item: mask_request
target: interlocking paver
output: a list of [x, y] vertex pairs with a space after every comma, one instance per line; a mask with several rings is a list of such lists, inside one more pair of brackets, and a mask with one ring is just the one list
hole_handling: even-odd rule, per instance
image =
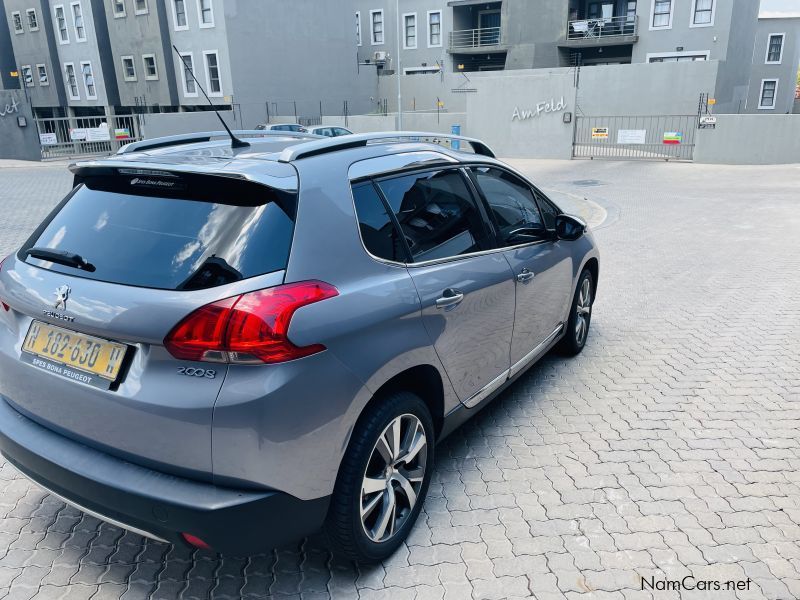
[[[798, 167], [736, 167], [649, 163], [514, 161], [517, 167], [531, 174], [566, 211], [606, 220], [596, 231], [603, 262], [591, 336], [583, 354], [572, 360], [550, 355], [439, 447], [438, 462], [425, 510], [404, 547], [382, 565], [364, 568], [332, 556], [319, 535], [290, 547], [241, 560], [148, 542], [67, 508], [0, 461], [0, 596], [26, 598], [305, 598], [535, 598], [539, 600], [633, 600], [678, 598], [676, 592], [643, 592], [640, 577], [752, 580], [751, 590], [734, 594], [739, 600], [800, 598], [800, 303], [800, 258], [792, 252], [800, 226], [797, 186]], [[71, 184], [71, 176], [62, 165], [10, 168], [0, 160], [0, 256], [18, 247]], [[600, 186], [583, 187], [586, 179], [597, 179]]]

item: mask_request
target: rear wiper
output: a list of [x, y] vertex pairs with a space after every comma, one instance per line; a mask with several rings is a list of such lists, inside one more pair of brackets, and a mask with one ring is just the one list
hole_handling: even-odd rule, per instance
[[41, 247], [34, 247], [27, 250], [26, 254], [31, 257], [80, 269], [89, 272], [94, 272], [97, 268], [78, 254], [65, 251]]

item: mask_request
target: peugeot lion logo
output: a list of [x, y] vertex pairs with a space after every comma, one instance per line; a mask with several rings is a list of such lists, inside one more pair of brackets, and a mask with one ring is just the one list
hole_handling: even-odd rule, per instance
[[54, 304], [54, 309], [59, 310], [66, 310], [66, 304], [70, 294], [71, 288], [67, 285], [61, 285], [55, 292], [56, 300]]

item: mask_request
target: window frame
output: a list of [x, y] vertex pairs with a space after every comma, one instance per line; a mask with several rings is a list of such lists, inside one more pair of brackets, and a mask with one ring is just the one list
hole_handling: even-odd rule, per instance
[[[65, 82], [67, 90], [67, 94], [70, 100], [77, 101], [81, 100], [79, 89], [79, 85], [77, 81], [77, 74], [75, 70], [74, 62], [67, 62], [63, 63], [65, 75]], [[72, 75], [75, 81], [75, 95], [72, 94], [72, 87], [69, 72], [71, 69]]]
[[[418, 21], [416, 12], [410, 12], [408, 13], [403, 13], [402, 18], [403, 40], [403, 50], [418, 49]], [[408, 25], [406, 21], [407, 17], [413, 17], [414, 37], [414, 45], [407, 45], [408, 37]]]
[[137, 15], [144, 15], [149, 14], [149, 4], [148, 0], [142, 0], [144, 3], [144, 9], [139, 9], [137, 6], [137, 2], [140, 0], [134, 0], [134, 14]]
[[403, 73], [405, 75], [430, 74], [439, 74], [442, 70], [438, 64], [434, 64], [436, 65], [424, 67], [420, 66], [416, 67], [403, 67]]
[[206, 28], [211, 28], [215, 27], [215, 18], [214, 11], [213, 0], [208, 0], [211, 19], [210, 23], [203, 23], [203, 12], [202, 3], [206, 0], [197, 0], [198, 16], [198, 20], [199, 28], [203, 29]]
[[[779, 85], [779, 78], [766, 78], [761, 80], [761, 83], [759, 91], [758, 106], [758, 110], [776, 110], [777, 106], [777, 101]], [[775, 86], [773, 92], [773, 103], [771, 106], [767, 106], [763, 105], [763, 98], [765, 83], [774, 82]]]
[[[372, 9], [369, 11], [370, 15], [370, 40], [372, 46], [384, 45], [386, 43], [385, 14], [383, 9]], [[375, 42], [375, 24], [374, 15], [379, 13], [381, 16], [381, 42]]]
[[[439, 48], [443, 47], [444, 27], [443, 10], [429, 10], [427, 13], [427, 26], [426, 24], [427, 40], [426, 38], [428, 48]], [[431, 15], [434, 14], [439, 14], [439, 44], [434, 44], [431, 43], [432, 28]]]
[[[87, 100], [95, 100], [98, 98], [97, 91], [97, 83], [94, 76], [94, 71], [92, 66], [91, 61], [86, 60], [84, 61], [80, 61], [79, 66], [80, 64], [81, 73]], [[89, 89], [89, 85], [87, 81], [87, 76], [84, 70], [84, 66], [88, 65], [90, 70], [90, 75], [92, 79], [92, 84], [91, 84], [94, 89], [94, 93], [90, 95]]]
[[[21, 82], [24, 87], [29, 87], [31, 88], [35, 86], [35, 82], [32, 65], [21, 65], [20, 70], [21, 68]], [[30, 75], [30, 85], [25, 80], [25, 70], [27, 69]]]
[[[203, 65], [205, 73], [207, 86], [207, 93], [209, 97], [224, 97], [224, 87], [221, 72], [222, 70], [218, 50], [214, 49], [215, 50], [205, 50], [202, 52], [203, 58]], [[215, 93], [212, 89], [211, 82], [210, 71], [207, 58], [210, 54], [216, 56], [217, 75], [220, 91]]]
[[[70, 43], [69, 30], [66, 15], [65, 5], [61, 4], [53, 5], [53, 9], [55, 24], [55, 30], [59, 45], [65, 45]], [[58, 12], [60, 8], [61, 12], [64, 21], [64, 31], [65, 37], [61, 35], [62, 31], [59, 26]]]
[[[483, 211], [487, 214], [492, 226], [492, 233], [497, 247], [502, 251], [541, 244], [555, 241], [555, 229], [547, 228], [541, 207], [540, 196], [560, 212], [560, 209], [535, 186], [520, 174], [510, 169], [498, 165], [486, 163], [470, 163], [462, 165], [474, 189], [474, 193], [479, 197], [483, 207]], [[506, 245], [500, 237], [500, 228], [491, 209], [490, 204], [478, 182], [472, 168], [485, 168], [499, 170], [519, 180], [530, 191], [539, 215], [540, 221], [547, 231], [553, 235], [530, 241], [512, 245]]]
[[[70, 12], [72, 19], [76, 42], [79, 43], [87, 42], [86, 24], [81, 2], [80, 0], [76, 0], [70, 3]], [[81, 22], [82, 37], [78, 35], [78, 29], [75, 11], [77, 5]]]
[[[31, 32], [39, 31], [40, 28], [38, 16], [35, 8], [27, 8], [26, 11], [26, 16], [28, 20], [28, 31]], [[30, 18], [33, 14], [33, 19], [35, 23], [35, 27], [31, 25], [31, 20]]]
[[[169, 0], [172, 8], [173, 26], [173, 31], [184, 31], [189, 30], [189, 26], [188, 13], [186, 9], [186, 2], [189, 0]], [[177, 2], [181, 1], [183, 4], [184, 11], [183, 11], [185, 22], [183, 25], [179, 25], [178, 21]]]
[[[196, 82], [192, 81], [195, 85], [195, 89], [194, 93], [188, 92], [188, 82], [189, 80], [186, 75], [186, 67], [181, 59], [178, 66], [180, 67], [181, 76], [183, 97], [194, 98], [198, 97], [199, 93]], [[180, 52], [179, 55], [183, 58], [189, 58], [191, 62], [191, 68], [193, 73], [196, 69], [194, 61], [193, 52], [189, 51], [190, 52]]]
[[356, 22], [356, 36], [357, 46], [360, 47], [363, 45], [362, 36], [362, 27], [361, 10], [355, 12]]
[[[125, 2], [125, 0], [112, 0], [112, 13], [114, 18], [124, 18], [127, 16], [127, 12]], [[117, 6], [122, 6], [122, 12], [117, 12]]]
[[[145, 77], [145, 81], [155, 81], [159, 80], [159, 72], [158, 68], [157, 59], [155, 53], [145, 53], [140, 56], [142, 56], [143, 68]], [[148, 73], [147, 58], [152, 58], [155, 69], [155, 75], [151, 75]]]
[[692, 0], [690, 15], [690, 19], [689, 28], [696, 28], [713, 27], [715, 23], [715, 17], [717, 5], [717, 0], [711, 0], [712, 3], [711, 8], [711, 17], [709, 23], [696, 23], [695, 21], [697, 14], [697, 4], [698, 0]]
[[[133, 55], [125, 55], [120, 57], [122, 68], [123, 80], [127, 82], [134, 82], [138, 81], [138, 78], [135, 66], [135, 59]], [[133, 70], [133, 76], [128, 76], [127, 72], [126, 63], [129, 60]]]
[[[13, 11], [11, 14], [12, 22], [12, 26], [15, 34], [17, 35], [25, 33], [24, 24], [22, 18], [21, 11]], [[18, 19], [19, 24], [19, 28], [15, 27]]]
[[710, 50], [706, 50], [702, 51], [692, 51], [670, 52], [661, 52], [647, 53], [645, 60], [646, 64], [655, 64], [662, 63], [665, 61], [654, 61], [651, 59], [664, 58], [698, 57], [704, 56], [706, 61], [710, 60]]
[[[672, 29], [675, 9], [675, 0], [670, 0], [670, 7], [668, 23], [667, 25], [654, 25], [656, 14], [655, 10], [656, 8], [656, 3], [660, 0], [651, 0], [651, 8], [649, 22], [649, 30], [654, 31], [667, 30]], [[658, 14], [664, 14], [663, 12]], [[689, 14], [693, 16], [693, 13]]]
[[[765, 64], [770, 65], [781, 65], [785, 47], [786, 35], [785, 31], [782, 33], [772, 33], [768, 34], [767, 39], [767, 44], [765, 56]], [[771, 44], [773, 37], [781, 37], [780, 56], [777, 61], [771, 61], [769, 60]]]
[[[463, 260], [478, 256], [500, 252], [506, 249], [498, 245], [495, 225], [487, 213], [485, 205], [465, 168], [467, 165], [460, 163], [456, 165], [447, 163], [420, 168], [402, 169], [389, 173], [350, 180], [351, 187], [366, 181], [372, 182], [396, 231], [402, 241], [408, 262], [400, 263], [375, 256], [369, 252], [362, 238], [354, 198], [353, 203], [356, 225], [359, 230], [359, 237], [366, 252], [377, 261], [392, 265], [400, 266], [408, 268], [417, 268]], [[410, 176], [433, 172], [444, 172], [451, 171], [457, 172], [462, 179], [474, 204], [480, 216], [486, 238], [492, 247], [488, 249], [459, 255], [414, 262], [413, 254], [407, 242], [401, 226], [394, 211], [380, 186], [380, 182]]]
[[[47, 65], [44, 63], [38, 63], [34, 66], [36, 66], [36, 75], [39, 81], [39, 86], [42, 87], [49, 86], [50, 84], [49, 74], [47, 70]], [[40, 68], [44, 70], [44, 74], [46, 79], [46, 83], [42, 83], [41, 78], [41, 72]]]

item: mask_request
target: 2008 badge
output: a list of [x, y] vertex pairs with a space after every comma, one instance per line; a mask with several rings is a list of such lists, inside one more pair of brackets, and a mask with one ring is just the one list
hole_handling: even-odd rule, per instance
[[197, 368], [178, 367], [178, 373], [182, 375], [193, 377], [202, 377], [211, 379], [215, 378], [217, 373], [216, 370]]

